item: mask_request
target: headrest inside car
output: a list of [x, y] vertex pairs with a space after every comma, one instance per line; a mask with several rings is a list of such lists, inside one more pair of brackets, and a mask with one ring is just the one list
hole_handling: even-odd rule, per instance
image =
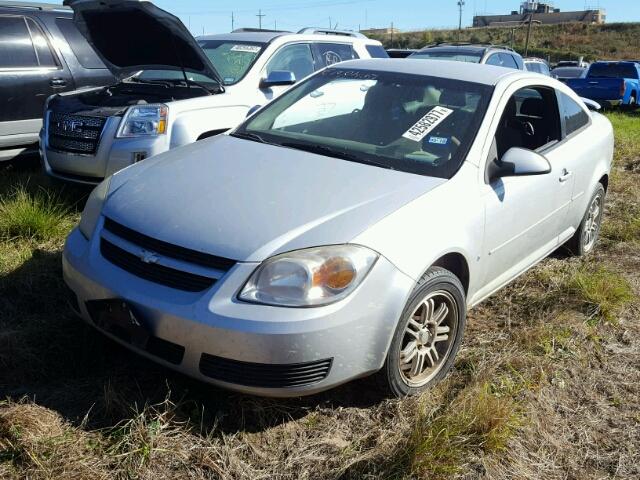
[[537, 117], [541, 118], [544, 117], [545, 111], [545, 103], [543, 99], [539, 98], [528, 98], [523, 101], [520, 110], [520, 114], [524, 116], [533, 117]]

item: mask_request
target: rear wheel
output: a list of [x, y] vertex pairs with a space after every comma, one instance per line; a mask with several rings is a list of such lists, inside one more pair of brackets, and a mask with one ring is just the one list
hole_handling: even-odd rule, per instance
[[458, 278], [450, 272], [437, 266], [427, 272], [412, 294], [398, 324], [383, 368], [380, 374], [391, 393], [399, 397], [420, 393], [444, 378], [452, 366], [460, 345], [466, 323], [466, 306], [464, 290]]
[[606, 193], [603, 185], [599, 183], [597, 188], [590, 201], [586, 212], [578, 229], [567, 245], [569, 249], [574, 255], [581, 256], [587, 255], [594, 249], [600, 234], [602, 218], [604, 211], [604, 202]]

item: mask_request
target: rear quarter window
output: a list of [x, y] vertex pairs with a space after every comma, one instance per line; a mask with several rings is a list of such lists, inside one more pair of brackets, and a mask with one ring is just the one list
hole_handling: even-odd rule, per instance
[[371, 58], [389, 58], [389, 56], [387, 52], [382, 46], [378, 45], [366, 45], [365, 47]]
[[590, 120], [589, 114], [576, 102], [569, 96], [559, 91], [560, 108], [561, 114], [565, 127], [565, 136], [569, 136], [588, 125]]

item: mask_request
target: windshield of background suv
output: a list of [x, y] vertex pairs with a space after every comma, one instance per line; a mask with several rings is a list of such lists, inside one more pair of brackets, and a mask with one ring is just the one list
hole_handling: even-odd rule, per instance
[[629, 64], [595, 64], [590, 67], [588, 74], [588, 77], [609, 78], [623, 78], [638, 79], [638, 74], [636, 68]]
[[258, 57], [262, 52], [266, 44], [257, 42], [240, 42], [224, 40], [199, 40], [198, 43], [204, 51], [222, 79], [224, 85], [231, 85], [240, 81], [245, 75]]
[[231, 135], [356, 162], [435, 177], [450, 178], [459, 168], [466, 156], [485, 113], [493, 88], [488, 86], [455, 80], [400, 73], [330, 68], [316, 75], [284, 94], [252, 117]]
[[433, 59], [446, 60], [459, 61], [471, 63], [480, 63], [482, 57], [482, 53], [475, 53], [456, 50], [452, 50], [448, 51], [420, 51], [412, 54], [407, 58], [416, 59]]

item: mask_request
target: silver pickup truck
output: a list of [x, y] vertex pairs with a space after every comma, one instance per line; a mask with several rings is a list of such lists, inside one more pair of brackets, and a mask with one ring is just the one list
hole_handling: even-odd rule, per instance
[[76, 183], [95, 184], [116, 171], [164, 151], [222, 133], [240, 123], [251, 109], [265, 104], [282, 93], [295, 82], [331, 64], [345, 60], [386, 56], [381, 44], [358, 33], [305, 29], [297, 33], [246, 30], [194, 38], [178, 18], [147, 1], [129, 0], [67, 0], [67, 4], [74, 10], [74, 22], [120, 82], [109, 87], [65, 93], [50, 97], [45, 107], [45, 123], [40, 135], [40, 150], [45, 171], [51, 176]]

